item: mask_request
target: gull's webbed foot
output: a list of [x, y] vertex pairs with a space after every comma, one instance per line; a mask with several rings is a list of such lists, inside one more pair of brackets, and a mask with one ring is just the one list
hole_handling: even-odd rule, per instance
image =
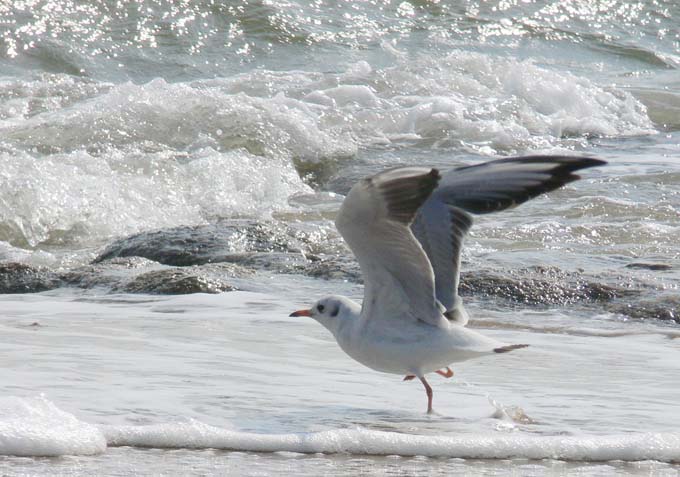
[[451, 378], [454, 374], [452, 370], [448, 367], [446, 367], [445, 370], [437, 370], [436, 373], [444, 377], [445, 378]]

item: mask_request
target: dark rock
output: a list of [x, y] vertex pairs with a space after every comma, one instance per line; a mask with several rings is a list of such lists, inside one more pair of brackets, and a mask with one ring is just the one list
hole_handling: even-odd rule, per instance
[[307, 264], [304, 270], [305, 274], [312, 277], [335, 280], [342, 280], [357, 283], [363, 283], [363, 278], [358, 263], [354, 261], [346, 260], [335, 257], [333, 258], [328, 258], [313, 262]]
[[660, 296], [654, 299], [640, 300], [630, 303], [614, 303], [607, 307], [608, 311], [625, 315], [632, 318], [639, 319], [656, 319], [680, 323], [680, 296]]
[[90, 289], [100, 287], [111, 289], [117, 288], [139, 273], [160, 267], [159, 263], [140, 257], [117, 257], [112, 259], [103, 261], [99, 263], [79, 267], [65, 272], [61, 274], [61, 278], [65, 284], [86, 289]]
[[223, 264], [219, 268], [199, 267], [174, 268], [150, 271], [138, 275], [114, 291], [133, 293], [168, 294], [216, 293], [235, 290], [238, 288], [227, 281], [227, 277], [233, 278], [241, 277], [249, 273], [240, 267], [233, 265]]
[[293, 253], [303, 253], [308, 250], [310, 244], [305, 234], [281, 223], [260, 223], [250, 220], [231, 220], [216, 224], [187, 227], [179, 227], [151, 232], [145, 232], [118, 240], [108, 246], [92, 263], [96, 263], [116, 257], [140, 256], [166, 265], [185, 266], [219, 262], [238, 262], [243, 256], [253, 252], [268, 253], [278, 252]]
[[565, 305], [577, 302], [603, 302], [626, 296], [637, 295], [640, 291], [629, 287], [609, 285], [592, 279], [587, 279], [579, 274], [565, 272], [555, 268], [537, 267], [514, 271], [509, 275], [499, 275], [493, 272], [485, 271], [468, 272], [461, 274], [461, 282], [458, 290], [462, 296], [500, 297], [518, 303], [537, 305]]
[[157, 265], [157, 262], [138, 256], [133, 256], [129, 257], [116, 257], [100, 262], [99, 267], [109, 267], [115, 269], [130, 270], [146, 268]]
[[178, 269], [162, 270], [144, 273], [138, 276], [130, 282], [125, 285], [120, 291], [131, 293], [170, 294], [213, 293], [218, 293], [226, 291], [234, 291], [236, 288], [224, 282], [217, 280], [190, 274]]
[[637, 269], [641, 269], [653, 271], [664, 271], [671, 270], [672, 266], [667, 264], [651, 263], [639, 263], [635, 262], [637, 263], [632, 263], [625, 266], [625, 268]]
[[310, 262], [305, 254], [299, 253], [267, 252], [255, 252], [251, 253], [246, 253], [231, 257], [231, 261], [242, 266], [254, 269], [271, 271], [278, 273], [304, 274], [304, 269]]
[[27, 264], [11, 262], [0, 263], [0, 293], [6, 294], [23, 293], [32, 293], [50, 290], [59, 287], [61, 284], [59, 277], [53, 272], [48, 269], [41, 267], [35, 267]]
[[[253, 269], [231, 263], [213, 263], [184, 267], [168, 267], [157, 262], [141, 257], [116, 257], [58, 273], [20, 263], [10, 263], [0, 264], [0, 293], [28, 293], [45, 291], [63, 286], [71, 286], [87, 289], [101, 288], [105, 291], [136, 293], [163, 294], [215, 293], [238, 289], [233, 281], [254, 275]], [[239, 256], [240, 261], [280, 273], [300, 273], [307, 261], [301, 254], [281, 253], [268, 254], [248, 253]]]
[[254, 272], [241, 266], [227, 263], [198, 265], [189, 267], [169, 268], [156, 262], [140, 257], [118, 257], [74, 269], [62, 274], [62, 280], [66, 284], [87, 289], [101, 287], [117, 292], [161, 294], [214, 293], [236, 289], [228, 280], [251, 276]]

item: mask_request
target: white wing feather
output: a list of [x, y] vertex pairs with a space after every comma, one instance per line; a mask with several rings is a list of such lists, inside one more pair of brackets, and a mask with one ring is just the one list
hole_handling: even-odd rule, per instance
[[341, 207], [336, 222], [336, 227], [356, 256], [364, 277], [365, 288], [362, 318], [371, 319], [407, 317], [437, 326], [447, 326], [446, 320], [442, 315], [442, 309], [435, 298], [433, 269], [423, 249], [412, 233], [409, 227], [419, 208], [427, 199], [438, 183], [439, 175], [436, 169], [409, 167], [389, 170], [359, 182], [350, 190]]

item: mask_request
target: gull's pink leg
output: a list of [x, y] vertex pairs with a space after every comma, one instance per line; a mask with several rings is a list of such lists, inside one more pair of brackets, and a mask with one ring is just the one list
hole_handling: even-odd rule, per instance
[[403, 381], [408, 381], [412, 380], [417, 376], [413, 375], [408, 375], [403, 378]]
[[433, 413], [432, 403], [433, 397], [433, 393], [432, 389], [429, 384], [424, 377], [419, 377], [420, 380], [423, 384], [425, 388], [428, 399], [428, 408], [427, 413], [429, 414]]
[[446, 378], [451, 378], [454, 374], [452, 370], [448, 367], [446, 367], [445, 370], [437, 370], [436, 373]]

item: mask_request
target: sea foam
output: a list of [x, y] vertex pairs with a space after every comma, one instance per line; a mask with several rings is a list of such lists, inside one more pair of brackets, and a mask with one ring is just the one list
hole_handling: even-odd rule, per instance
[[629, 93], [617, 87], [602, 85], [568, 72], [558, 72], [531, 62], [463, 51], [454, 51], [445, 56], [423, 54], [413, 57], [386, 43], [382, 47], [394, 57], [394, 65], [377, 67], [365, 61], [349, 65], [344, 72], [323, 74], [294, 72], [278, 73], [257, 71], [222, 80], [212, 80], [209, 85], [222, 84], [229, 92], [260, 96], [280, 95], [300, 101], [293, 107], [304, 110], [305, 103], [319, 120], [319, 130], [347, 133], [359, 146], [421, 140], [440, 147], [467, 147], [485, 154], [499, 154], [565, 146], [591, 136], [629, 136], [654, 133], [655, 129], [644, 106]]
[[9, 397], [0, 399], [0, 455], [34, 456], [89, 455], [105, 452], [107, 446], [127, 446], [144, 448], [185, 449], [216, 449], [255, 452], [279, 452], [442, 457], [470, 459], [553, 459], [578, 462], [616, 461], [638, 461], [649, 460], [673, 463], [680, 461], [680, 433], [635, 433], [608, 435], [528, 435], [519, 431], [508, 433], [441, 435], [418, 435], [365, 429], [360, 427], [284, 434], [261, 434], [214, 427], [193, 419], [181, 422], [136, 426], [95, 426], [79, 420], [73, 415], [62, 410], [44, 397], [30, 398]]
[[13, 245], [25, 248], [56, 240], [88, 242], [109, 237], [134, 233], [144, 229], [201, 224], [214, 218], [243, 215], [265, 217], [277, 210], [286, 210], [289, 196], [310, 191], [290, 163], [251, 154], [242, 149], [224, 152], [208, 147], [186, 153], [163, 151], [149, 152], [113, 149], [95, 155], [84, 150], [55, 154], [40, 158], [30, 153], [18, 152], [12, 156], [0, 154], [8, 179], [0, 183], [0, 221], [7, 235], [0, 237]]
[[680, 433], [646, 433], [596, 436], [592, 435], [547, 436], [525, 435], [518, 433], [491, 435], [426, 436], [379, 431], [360, 428], [331, 430], [321, 432], [271, 435], [248, 433], [217, 428], [195, 421], [184, 423], [141, 426], [105, 427], [103, 431], [110, 446], [125, 446], [167, 448], [217, 449], [260, 452], [337, 453], [356, 455], [388, 455], [486, 459], [524, 458], [529, 459], [554, 459], [586, 462], [615, 460], [628, 461], [653, 460], [665, 462], [680, 462]]
[[289, 198], [312, 191], [302, 178], [327, 166], [326, 175], [367, 147], [383, 147], [405, 143], [492, 155], [571, 147], [591, 136], [627, 136], [655, 132], [644, 106], [626, 91], [598, 84], [567, 72], [556, 72], [530, 62], [456, 50], [444, 57], [424, 54], [415, 58], [386, 47], [395, 60], [386, 66], [360, 61], [338, 72], [270, 71], [257, 70], [224, 78], [171, 83], [159, 78], [144, 84], [98, 82], [53, 74], [22, 83], [15, 80], [0, 82], [0, 158], [3, 168], [0, 184], [0, 239], [25, 249], [53, 243], [99, 244], [103, 239], [155, 228], [202, 223], [221, 217], [247, 216], [267, 219], [273, 212], [289, 210]]
[[0, 455], [35, 456], [89, 455], [104, 452], [106, 448], [106, 441], [102, 433], [94, 426], [79, 420], [73, 415], [60, 409], [51, 402], [41, 397], [31, 398], [5, 397], [0, 399]]

